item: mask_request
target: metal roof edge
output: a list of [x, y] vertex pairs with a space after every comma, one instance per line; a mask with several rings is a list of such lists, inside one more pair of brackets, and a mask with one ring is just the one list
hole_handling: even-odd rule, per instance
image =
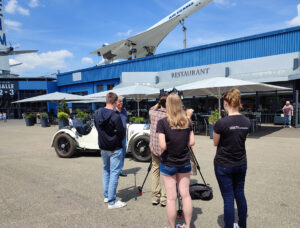
[[91, 70], [105, 68], [111, 66], [115, 66], [136, 62], [143, 61], [147, 59], [159, 58], [165, 56], [184, 53], [197, 50], [206, 49], [208, 48], [220, 46], [243, 41], [251, 40], [264, 37], [276, 35], [295, 31], [299, 31], [300, 33], [300, 26], [296, 26], [294, 27], [286, 28], [278, 30], [252, 35], [247, 36], [228, 40], [203, 45], [184, 49], [172, 51], [164, 53], [157, 54], [152, 56], [148, 56], [140, 58], [129, 60], [127, 60], [115, 63], [107, 64], [108, 65], [95, 66], [78, 70], [71, 71], [59, 74], [57, 74], [57, 77], [78, 72], [82, 72]]

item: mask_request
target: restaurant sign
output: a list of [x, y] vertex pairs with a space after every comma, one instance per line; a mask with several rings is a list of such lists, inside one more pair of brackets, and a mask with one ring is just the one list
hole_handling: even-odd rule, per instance
[[2, 95], [7, 95], [14, 96], [16, 93], [18, 89], [18, 82], [17, 82], [4, 81], [0, 82], [0, 97], [4, 96]]
[[182, 71], [172, 72], [171, 75], [172, 78], [180, 78], [192, 76], [196, 76], [207, 75], [209, 73], [209, 69], [208, 67], [206, 68], [200, 68], [184, 70]]

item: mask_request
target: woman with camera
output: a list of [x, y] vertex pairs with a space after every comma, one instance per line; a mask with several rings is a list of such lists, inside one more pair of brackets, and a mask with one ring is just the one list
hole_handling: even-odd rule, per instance
[[163, 152], [161, 156], [160, 172], [165, 186], [167, 197], [167, 204], [166, 208], [169, 226], [171, 228], [175, 228], [176, 212], [176, 205], [177, 193], [176, 184], [178, 184], [179, 191], [182, 199], [185, 222], [185, 227], [189, 228], [192, 216], [192, 203], [189, 191], [190, 177], [191, 168], [189, 147], [193, 146], [195, 142], [191, 124], [183, 108], [182, 102], [180, 98], [177, 94], [172, 93], [167, 97], [166, 104], [167, 117], [164, 118], [158, 121], [157, 127], [157, 131], [159, 134], [159, 144]]
[[[246, 228], [247, 204], [244, 192], [244, 188], [247, 165], [245, 142], [251, 126], [250, 122], [248, 118], [240, 114], [239, 109], [242, 108], [240, 91], [237, 89], [233, 89], [226, 92], [223, 97], [224, 103], [224, 107], [228, 115], [225, 117], [217, 121], [214, 127], [213, 139], [215, 147], [217, 145], [217, 151], [214, 160], [215, 173], [224, 202], [224, 218], [225, 228], [231, 228], [235, 227]], [[238, 224], [234, 223], [234, 198], [237, 204], [239, 221]]]

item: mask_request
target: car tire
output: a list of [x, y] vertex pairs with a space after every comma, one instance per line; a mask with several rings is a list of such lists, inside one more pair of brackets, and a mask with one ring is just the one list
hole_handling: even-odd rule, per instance
[[54, 142], [54, 147], [56, 152], [59, 157], [64, 158], [69, 158], [73, 156], [75, 154], [76, 150], [76, 146], [75, 142], [73, 138], [67, 134], [65, 134], [63, 133], [56, 136]]
[[146, 135], [140, 135], [135, 138], [132, 144], [132, 149], [131, 151], [133, 156], [135, 160], [142, 162], [149, 162], [151, 159], [151, 153], [149, 145], [150, 141], [150, 137]]

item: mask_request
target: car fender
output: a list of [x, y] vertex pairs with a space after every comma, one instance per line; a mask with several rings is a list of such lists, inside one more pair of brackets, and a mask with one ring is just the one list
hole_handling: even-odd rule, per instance
[[72, 130], [68, 129], [61, 129], [55, 133], [52, 139], [51, 147], [55, 146], [54, 145], [55, 138], [59, 135], [64, 133], [69, 135], [69, 136], [73, 138], [77, 146], [78, 146], [78, 143], [76, 139], [76, 135]]

